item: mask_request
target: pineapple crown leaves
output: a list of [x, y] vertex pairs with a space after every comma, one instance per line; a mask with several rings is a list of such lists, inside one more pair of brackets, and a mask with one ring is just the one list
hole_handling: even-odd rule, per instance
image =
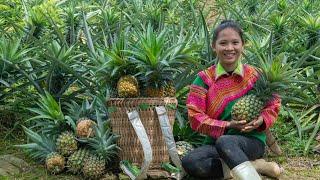
[[[297, 78], [297, 76], [300, 70], [299, 68], [293, 68], [292, 63], [288, 62], [288, 57], [286, 53], [282, 53], [273, 55], [272, 48], [272, 33], [266, 38], [262, 38], [258, 39], [250, 35], [248, 39], [249, 39], [251, 43], [251, 47], [248, 48], [251, 53], [250, 56], [247, 56], [247, 60], [256, 67], [259, 77], [258, 81], [257, 81], [253, 90], [264, 101], [271, 98], [273, 94], [277, 94], [281, 95], [291, 85], [295, 83], [300, 82]], [[267, 44], [266, 39], [270, 42]], [[262, 39], [264, 41], [258, 41]]]
[[149, 24], [145, 32], [136, 32], [136, 36], [137, 42], [132, 42], [132, 50], [128, 51], [129, 53], [133, 55], [132, 57], [133, 62], [140, 71], [140, 72], [135, 75], [144, 82], [159, 83], [159, 82], [172, 80], [175, 73], [181, 72], [183, 65], [190, 63], [195, 63], [194, 58], [194, 53], [198, 46], [191, 46], [190, 40], [192, 36], [188, 35], [184, 37], [182, 32], [179, 37], [178, 42], [171, 42], [169, 38], [169, 32], [167, 29], [163, 29], [160, 33], [155, 32], [154, 28]]
[[61, 122], [65, 122], [65, 117], [61, 109], [61, 107], [51, 95], [47, 92], [45, 92], [45, 95], [40, 95], [40, 99], [38, 103], [37, 101], [38, 108], [28, 108], [28, 110], [29, 110], [37, 114], [39, 115], [29, 119], [27, 120], [29, 121], [37, 119], [49, 119], [53, 121], [57, 124]]
[[117, 155], [117, 151], [120, 149], [116, 144], [116, 140], [120, 137], [117, 135], [112, 134], [110, 127], [108, 125], [108, 121], [103, 121], [98, 111], [96, 111], [97, 121], [97, 123], [94, 128], [95, 133], [95, 137], [89, 138], [81, 141], [88, 143], [88, 144], [94, 152], [95, 152], [100, 156], [104, 157], [107, 161], [110, 161], [112, 157]]
[[18, 147], [26, 150], [26, 151], [30, 156], [31, 158], [36, 159], [37, 159], [43, 162], [48, 154], [49, 154], [56, 151], [56, 149], [55, 144], [53, 140], [43, 135], [41, 135], [23, 126], [23, 128], [27, 136], [33, 142], [31, 143], [20, 145], [15, 145], [15, 147]]
[[128, 57], [129, 55], [127, 51], [128, 49], [128, 45], [126, 42], [127, 37], [125, 33], [121, 33], [117, 38], [114, 38], [111, 48], [108, 48], [104, 50], [100, 50], [99, 52], [102, 57], [102, 60], [100, 57], [100, 61], [97, 65], [96, 72], [105, 71], [107, 71], [107, 73], [110, 73], [111, 77], [115, 76], [116, 75], [124, 75], [129, 73], [125, 71], [129, 71], [131, 70], [127, 67], [133, 64], [129, 61]]
[[73, 119], [75, 120], [73, 121], [77, 121], [79, 118], [86, 117], [90, 118], [91, 114], [95, 112], [95, 108], [97, 107], [97, 98], [94, 98], [91, 103], [90, 103], [88, 99], [83, 100], [82, 104], [80, 106], [77, 102], [73, 101], [70, 103], [66, 103], [66, 104], [68, 107], [69, 117]]
[[301, 27], [305, 27], [308, 31], [313, 31], [315, 32], [319, 30], [320, 28], [320, 16], [315, 16], [306, 12], [306, 16], [303, 17], [299, 16], [301, 25], [303, 26]]
[[282, 95], [290, 86], [292, 84], [299, 82], [296, 77], [300, 69], [296, 69], [292, 68], [291, 63], [286, 62], [287, 60], [287, 56], [283, 53], [282, 53], [271, 59], [268, 58], [267, 60], [260, 59], [259, 65], [258, 66], [257, 71], [259, 75], [259, 78], [255, 85], [254, 90], [257, 94], [266, 95], [264, 96], [259, 96], [265, 101], [270, 98], [273, 94], [277, 94]]

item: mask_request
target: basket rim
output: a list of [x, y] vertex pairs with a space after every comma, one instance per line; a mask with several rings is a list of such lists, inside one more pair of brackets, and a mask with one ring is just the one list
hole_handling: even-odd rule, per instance
[[142, 104], [157, 105], [163, 105], [172, 104], [177, 105], [178, 103], [178, 102], [177, 98], [173, 97], [163, 97], [159, 98], [149, 97], [140, 97], [138, 98], [110, 98], [106, 99], [106, 102], [105, 102], [107, 106], [119, 106], [126, 105], [133, 106]]

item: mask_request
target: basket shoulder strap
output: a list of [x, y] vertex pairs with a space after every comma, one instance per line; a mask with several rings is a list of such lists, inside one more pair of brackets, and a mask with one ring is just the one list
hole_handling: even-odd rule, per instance
[[131, 179], [146, 179], [147, 175], [146, 175], [149, 168], [151, 164], [152, 158], [152, 150], [150, 142], [145, 129], [142, 123], [138, 113], [135, 109], [134, 111], [128, 112], [127, 113], [129, 120], [133, 127], [142, 146], [144, 154], [144, 162], [142, 166], [141, 170], [139, 174], [135, 176], [134, 174], [130, 173], [130, 172], [126, 166], [121, 166], [122, 169], [128, 174]]
[[169, 120], [167, 112], [164, 106], [158, 106], [160, 107], [155, 107], [158, 118], [160, 124], [161, 130], [165, 140], [169, 153], [169, 155], [171, 159], [175, 166], [181, 169], [181, 173], [180, 173], [178, 178], [176, 179], [181, 179], [184, 175], [185, 173], [182, 167], [180, 158], [179, 158], [175, 142], [171, 126]]

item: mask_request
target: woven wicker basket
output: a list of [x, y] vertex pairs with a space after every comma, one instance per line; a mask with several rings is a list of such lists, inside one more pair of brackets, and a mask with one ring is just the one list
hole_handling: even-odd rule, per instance
[[156, 168], [160, 168], [161, 162], [169, 162], [169, 156], [165, 141], [162, 133], [157, 115], [155, 109], [156, 106], [165, 106], [166, 108], [171, 126], [172, 127], [174, 122], [177, 103], [177, 98], [171, 98], [165, 97], [167, 98], [112, 98], [107, 101], [107, 105], [109, 109], [109, 115], [113, 132], [120, 135], [120, 139], [118, 141], [118, 146], [122, 149], [120, 152], [120, 160], [130, 160], [133, 164], [142, 165], [144, 156], [141, 144], [129, 120], [127, 115], [127, 111], [138, 110], [141, 121], [145, 128], [150, 141], [153, 153], [153, 158], [150, 167], [152, 169]]

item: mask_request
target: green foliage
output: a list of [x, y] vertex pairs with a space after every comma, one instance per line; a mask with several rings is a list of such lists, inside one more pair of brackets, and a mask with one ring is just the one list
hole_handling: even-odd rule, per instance
[[100, 116], [98, 111], [96, 111], [97, 123], [94, 128], [95, 136], [96, 137], [84, 139], [82, 141], [86, 143], [88, 143], [89, 147], [99, 156], [103, 157], [107, 162], [111, 161], [117, 154], [120, 149], [115, 143], [119, 136], [117, 135], [112, 134], [111, 130], [109, 126], [108, 121], [104, 120], [103, 121], [101, 116]]
[[45, 161], [47, 155], [53, 152], [55, 152], [56, 149], [55, 144], [53, 140], [44, 135], [39, 134], [25, 127], [23, 127], [24, 130], [28, 138], [30, 138], [30, 139], [32, 143], [25, 144], [21, 145], [16, 145], [16, 147], [18, 147], [26, 150], [26, 151], [30, 156], [31, 158], [39, 160], [43, 162]]

